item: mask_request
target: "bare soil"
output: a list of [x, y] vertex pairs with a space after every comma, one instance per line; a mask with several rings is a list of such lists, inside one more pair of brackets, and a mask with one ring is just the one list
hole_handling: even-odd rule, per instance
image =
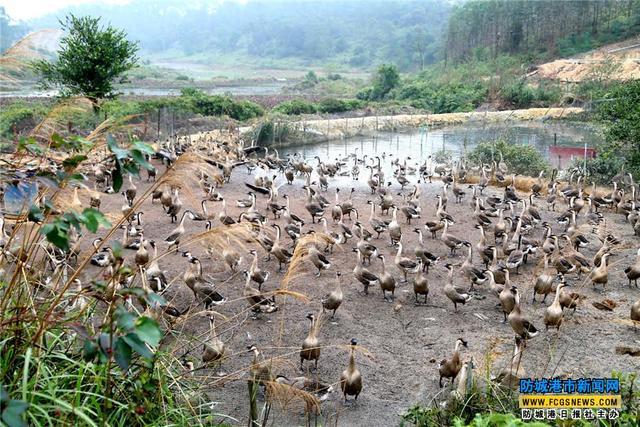
[[[361, 294], [362, 286], [353, 278], [355, 238], [335, 250], [329, 257], [333, 265], [317, 279], [312, 265], [306, 260], [299, 276], [289, 284], [289, 289], [307, 295], [309, 303], [290, 297], [277, 297], [280, 310], [253, 320], [246, 312], [247, 302], [241, 297], [245, 279], [242, 274], [232, 274], [219, 257], [209, 257], [200, 243], [187, 248], [202, 260], [204, 271], [216, 279], [219, 291], [230, 300], [217, 310], [229, 318], [228, 322], [219, 321], [218, 332], [227, 346], [229, 356], [219, 369], [203, 369], [195, 372], [194, 377], [201, 380], [201, 387], [195, 393], [205, 393], [213, 403], [213, 412], [233, 417], [232, 424], [245, 425], [248, 414], [247, 371], [253, 356], [245, 350], [249, 344], [256, 344], [265, 359], [274, 358], [274, 373], [293, 377], [300, 376], [298, 350], [308, 331], [307, 313], [321, 312], [321, 297], [334, 288], [335, 270], [342, 271], [344, 300], [334, 321], [325, 320], [319, 334], [323, 347], [317, 371], [303, 373], [335, 385], [336, 390], [322, 406], [322, 425], [359, 426], [397, 426], [404, 411], [417, 402], [428, 404], [434, 396], [445, 397], [438, 385], [438, 361], [450, 356], [456, 339], [463, 336], [469, 343], [469, 349], [462, 352], [463, 361], [474, 357], [477, 377], [484, 377], [487, 368], [495, 374], [509, 364], [514, 333], [496, 306], [497, 299], [480, 286], [477, 297], [456, 312], [442, 290], [446, 279], [445, 262], [461, 265], [466, 252], [452, 258], [440, 239], [432, 240], [427, 233], [425, 240], [427, 249], [442, 257], [441, 265], [433, 266], [428, 276], [430, 291], [427, 305], [415, 305], [411, 283], [398, 285], [395, 302], [385, 302], [379, 288], [371, 288], [369, 295]], [[634, 262], [638, 241], [622, 214], [604, 213], [608, 226], [615, 235], [623, 240], [625, 249], [614, 249], [607, 290], [594, 290], [590, 283], [571, 275], [568, 280], [574, 290], [586, 296], [574, 315], [568, 314], [559, 332], [543, 332], [527, 344], [522, 364], [530, 377], [568, 376], [573, 378], [607, 376], [613, 371], [639, 371], [639, 358], [615, 354], [615, 347], [621, 345], [640, 346], [640, 330], [635, 330], [628, 322], [630, 305], [640, 297], [640, 289], [628, 285], [623, 269]], [[196, 316], [177, 326], [165, 349], [178, 357], [184, 356], [200, 367], [201, 343], [208, 331], [207, 318]], [[338, 384], [341, 372], [347, 366], [349, 341], [357, 338], [362, 351], [357, 353], [357, 363], [364, 379], [364, 388], [356, 404], [345, 405]], [[187, 260], [179, 254], [168, 254], [159, 261], [173, 283], [165, 297], [182, 310], [192, 302], [192, 296], [181, 277], [187, 266]], [[407, 226], [401, 217], [405, 255], [411, 256], [418, 236], [412, 230], [435, 217], [436, 197], [443, 189], [440, 181], [422, 186], [422, 218]], [[511, 281], [521, 290], [524, 311], [539, 329], [544, 330], [543, 317], [545, 304], [531, 303], [537, 260], [530, 260]], [[161, 253], [166, 250], [164, 239], [174, 227], [159, 205], [147, 200], [142, 207], [145, 237], [159, 243]], [[450, 194], [448, 212], [457, 220], [449, 232], [474, 244], [479, 240], [468, 192], [463, 204], [456, 204]], [[332, 201], [335, 188], [347, 189], [355, 185], [354, 204], [359, 210], [361, 222], [369, 229], [366, 200], [372, 199], [363, 176], [357, 184], [346, 178], [331, 178], [327, 198]], [[236, 217], [244, 210], [235, 206], [235, 199], [246, 197], [247, 189], [242, 183], [254, 181], [241, 166], [234, 171], [231, 182], [219, 189], [228, 201], [228, 212]], [[272, 274], [263, 289], [276, 290], [285, 274], [277, 271], [277, 261], [264, 262], [265, 251], [258, 245], [248, 243], [245, 248], [237, 248], [243, 255], [243, 268], [248, 269], [251, 262], [250, 248], [258, 248], [261, 266]], [[293, 186], [284, 185], [279, 192], [291, 196], [292, 211], [308, 221], [303, 230], [321, 230], [321, 225], [312, 224], [304, 207], [303, 178], [298, 178]], [[304, 425], [301, 406], [292, 403], [286, 411], [275, 405], [271, 415], [272, 425]], [[400, 283], [402, 275], [392, 262], [397, 249], [389, 247], [386, 234], [379, 240], [371, 240], [387, 258], [387, 267]], [[123, 196], [102, 194], [104, 212], [119, 212]], [[548, 212], [539, 200], [541, 214], [559, 235], [563, 231], [555, 219], [558, 213]], [[611, 312], [597, 310], [591, 303], [607, 298], [618, 304]], [[601, 245], [595, 236], [587, 233], [591, 245], [580, 251], [591, 258]], [[204, 231], [204, 223], [187, 221], [187, 235]], [[392, 189], [397, 204], [401, 206], [400, 185], [394, 181]], [[183, 197], [183, 202], [196, 210], [200, 209], [198, 201]], [[456, 270], [455, 284], [467, 287], [466, 279]], [[267, 197], [258, 195], [258, 208], [264, 211]], [[501, 194], [502, 189], [488, 188], [484, 195]], [[210, 211], [219, 212], [220, 203], [209, 202]], [[380, 260], [374, 260], [371, 270], [380, 272]], [[85, 278], [99, 273], [98, 268], [90, 267]], [[139, 195], [149, 184], [142, 182], [137, 185]], [[284, 224], [282, 219], [275, 220], [269, 213], [269, 223]], [[532, 234], [539, 237], [542, 230], [538, 227]], [[554, 299], [552, 293], [547, 299], [547, 305]], [[475, 314], [486, 316], [484, 321]]]

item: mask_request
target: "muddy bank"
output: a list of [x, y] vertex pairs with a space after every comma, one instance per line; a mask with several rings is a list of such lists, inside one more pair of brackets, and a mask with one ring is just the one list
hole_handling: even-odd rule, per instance
[[[485, 123], [489, 124], [539, 120], [560, 119], [574, 117], [584, 112], [584, 108], [537, 108], [505, 111], [434, 114], [408, 114], [380, 116], [371, 116], [352, 118], [301, 120], [297, 121], [275, 121], [276, 130], [271, 140], [267, 139], [266, 144], [276, 143], [281, 146], [290, 143], [314, 143], [357, 136], [368, 136], [380, 131], [396, 131], [419, 128], [430, 128], [449, 125], [472, 123]], [[241, 128], [240, 132], [251, 138], [257, 135], [262, 123], [253, 126]], [[286, 133], [286, 137], [280, 136]]]

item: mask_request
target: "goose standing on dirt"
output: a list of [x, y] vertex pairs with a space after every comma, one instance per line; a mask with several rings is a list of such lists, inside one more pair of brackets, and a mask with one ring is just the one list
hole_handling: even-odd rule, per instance
[[625, 274], [628, 279], [630, 287], [632, 280], [637, 288], [638, 286], [638, 280], [640, 277], [640, 249], [638, 249], [635, 263], [624, 270]]
[[466, 241], [449, 234], [448, 231], [449, 221], [445, 219], [444, 221], [444, 226], [442, 234], [440, 239], [450, 250], [450, 255], [455, 255], [456, 251], [462, 247]]
[[562, 307], [560, 303], [560, 294], [562, 289], [565, 285], [563, 282], [557, 285], [555, 298], [551, 305], [546, 308], [544, 315], [544, 322], [547, 331], [551, 325], [551, 327], [556, 327], [558, 331], [561, 325], [563, 318], [563, 311]]
[[165, 240], [168, 245], [168, 253], [174, 245], [177, 253], [178, 251], [181, 237], [185, 234], [185, 228], [184, 224], [187, 215], [192, 215], [191, 210], [187, 210], [183, 212], [180, 222], [178, 226], [173, 230]]
[[459, 372], [462, 367], [462, 363], [460, 357], [460, 347], [463, 346], [466, 348], [468, 347], [468, 343], [462, 338], [458, 338], [455, 344], [453, 353], [451, 359], [444, 359], [440, 362], [438, 366], [439, 374], [439, 385], [442, 389], [443, 386], [442, 381], [443, 378], [451, 378], [451, 385], [454, 381]]
[[468, 294], [459, 292], [454, 286], [453, 281], [453, 267], [451, 264], [447, 264], [444, 266], [448, 271], [447, 282], [444, 287], [444, 292], [447, 297], [453, 302], [454, 306], [454, 311], [457, 312], [457, 305], [460, 304], [464, 305], [471, 300], [472, 297]]
[[640, 322], [640, 300], [638, 300], [632, 304], [630, 311], [630, 319], [634, 322], [634, 326], [635, 326], [635, 322]]
[[508, 321], [516, 335], [524, 340], [524, 345], [526, 345], [526, 340], [530, 339], [536, 336], [539, 332], [532, 322], [527, 319], [521, 312], [519, 292], [516, 286], [512, 286], [511, 289], [514, 299], [514, 306], [508, 317]]
[[394, 299], [394, 294], [396, 286], [396, 280], [387, 270], [386, 272], [385, 257], [382, 255], [378, 255], [378, 257], [382, 263], [382, 271], [379, 277], [379, 283], [382, 291], [383, 297], [385, 301], [389, 301], [386, 295], [386, 291], [391, 293], [391, 301], [395, 300]]
[[379, 280], [378, 276], [374, 274], [367, 269], [363, 267], [362, 262], [362, 258], [360, 252], [354, 248], [354, 251], [357, 252], [358, 260], [354, 269], [353, 272], [354, 277], [365, 287], [363, 291], [365, 295], [368, 295], [368, 290], [370, 286]]
[[414, 254], [418, 260], [422, 263], [422, 270], [427, 273], [429, 272], [429, 267], [439, 261], [439, 257], [438, 257], [427, 251], [424, 245], [422, 230], [415, 228], [414, 232], [418, 234], [418, 244], [414, 249]]
[[426, 276], [423, 271], [419, 271], [416, 277], [414, 278], [413, 287], [416, 305], [419, 305], [420, 303], [418, 299], [418, 295], [424, 295], [424, 303], [426, 305], [429, 292], [428, 280]]
[[312, 263], [317, 269], [316, 277], [320, 276], [322, 270], [326, 270], [330, 268], [331, 264], [327, 257], [318, 250], [314, 243], [309, 249], [308, 256]]
[[488, 278], [482, 269], [481, 270], [473, 265], [473, 249], [471, 243], [465, 241], [464, 245], [468, 247], [468, 253], [467, 257], [463, 263], [461, 269], [463, 274], [471, 283], [469, 291], [474, 291], [474, 285], [479, 285], [485, 282]]
[[258, 284], [258, 290], [262, 291], [261, 290], [262, 285], [268, 280], [270, 272], [266, 271], [259, 268], [258, 263], [258, 252], [253, 249], [248, 252], [253, 256], [253, 260], [250, 268], [249, 273], [251, 280]]
[[336, 311], [342, 303], [343, 299], [343, 292], [341, 286], [341, 273], [336, 271], [336, 288], [328, 294], [323, 297], [321, 301], [323, 308], [323, 314], [327, 310], [332, 310], [333, 312], [330, 319], [334, 319]]
[[369, 222], [372, 228], [377, 234], [376, 239], [380, 239], [380, 234], [388, 230], [388, 224], [384, 221], [376, 217], [375, 211], [375, 207], [374, 203], [369, 199], [366, 203], [371, 205], [371, 208]]
[[402, 252], [403, 246], [401, 242], [398, 242], [398, 249], [394, 260], [395, 264], [403, 273], [404, 278], [403, 279], [403, 283], [407, 283], [407, 273], [415, 273], [418, 266], [418, 263], [412, 259], [402, 256]]
[[604, 291], [608, 282], [608, 278], [607, 257], [610, 255], [607, 253], [602, 256], [600, 265], [596, 267], [592, 270], [590, 274], [590, 278], [592, 282], [594, 287], [598, 284], [602, 284]]
[[209, 335], [207, 341], [204, 343], [202, 357], [202, 362], [207, 365], [222, 361], [225, 355], [225, 343], [216, 335], [214, 315], [213, 312], [208, 312], [207, 315], [209, 321], [210, 327]]
[[397, 220], [397, 212], [398, 210], [396, 206], [393, 207], [392, 219], [388, 226], [389, 235], [390, 239], [390, 246], [394, 246], [399, 243], [402, 237], [402, 229], [400, 225]]
[[311, 189], [308, 185], [303, 187], [307, 192], [307, 201], [305, 205], [306, 210], [308, 211], [312, 219], [312, 223], [316, 223], [315, 222], [316, 217], [320, 217], [324, 214], [325, 210], [319, 203], [313, 200]]
[[276, 237], [273, 243], [270, 254], [273, 254], [279, 262], [279, 266], [278, 271], [282, 271], [282, 265], [290, 262], [292, 255], [288, 250], [283, 247], [280, 241], [281, 235], [281, 231], [280, 226], [276, 224], [271, 224], [276, 230]]
[[261, 313], [272, 313], [278, 310], [278, 307], [275, 302], [275, 296], [270, 298], [266, 298], [261, 291], [251, 286], [251, 278], [249, 272], [244, 271], [246, 278], [243, 294], [254, 314]]
[[355, 349], [358, 343], [357, 343], [356, 339], [352, 339], [350, 344], [351, 344], [349, 363], [346, 369], [342, 373], [340, 379], [340, 384], [346, 404], [348, 396], [354, 396], [354, 401], [356, 401], [363, 388], [363, 383], [361, 374], [356, 365], [355, 360]]
[[320, 343], [318, 338], [319, 326], [315, 316], [311, 313], [306, 316], [311, 322], [308, 334], [302, 344], [302, 347], [300, 351], [300, 370], [303, 371], [303, 363], [305, 360], [310, 361], [314, 360], [316, 372], [317, 370], [317, 366], [320, 355]]

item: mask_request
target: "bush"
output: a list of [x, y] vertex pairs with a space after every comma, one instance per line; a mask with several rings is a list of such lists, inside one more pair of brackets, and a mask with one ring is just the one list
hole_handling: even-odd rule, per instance
[[178, 75], [175, 79], [179, 81], [188, 81], [192, 79], [188, 76], [184, 75]]
[[[610, 184], [613, 177], [621, 171], [624, 165], [624, 159], [621, 157], [607, 155], [606, 153], [603, 153], [592, 159], [587, 159], [586, 164], [586, 173], [592, 182], [596, 182], [598, 184]], [[581, 171], [585, 165], [584, 159], [576, 159], [573, 166]]]
[[503, 86], [500, 90], [501, 97], [515, 108], [528, 108], [534, 106], [542, 107], [543, 106], [548, 106], [559, 101], [561, 94], [561, 90], [556, 86], [541, 84], [537, 87], [533, 87], [523, 80], [517, 80]]
[[487, 88], [478, 82], [437, 84], [420, 80], [416, 80], [397, 89], [394, 93], [397, 99], [410, 101], [411, 105], [416, 108], [425, 109], [437, 114], [441, 113], [464, 112], [472, 111], [484, 101], [488, 92]]
[[548, 172], [550, 168], [549, 164], [546, 160], [535, 147], [527, 145], [512, 144], [502, 140], [498, 140], [493, 143], [489, 142], [480, 143], [472, 150], [468, 153], [468, 159], [477, 164], [490, 164], [493, 160], [498, 161], [499, 157], [499, 153], [502, 153], [504, 160], [510, 171], [516, 174], [532, 176], [537, 176], [541, 170]]
[[274, 111], [279, 112], [283, 114], [289, 115], [312, 114], [317, 113], [318, 107], [313, 103], [298, 99], [287, 101], [281, 103], [274, 107]]
[[250, 101], [237, 101], [228, 96], [214, 95], [208, 95], [199, 89], [191, 88], [186, 88], [181, 91], [181, 97], [185, 103], [184, 106], [188, 106], [193, 112], [207, 116], [219, 116], [226, 115], [236, 120], [243, 121], [258, 117], [263, 115], [264, 111], [261, 106]]
[[46, 115], [48, 108], [39, 104], [27, 104], [23, 102], [17, 102], [4, 107], [0, 111], [0, 137], [10, 138], [13, 134], [15, 128], [19, 133], [23, 130], [32, 128]]
[[364, 103], [358, 99], [344, 100], [333, 98], [325, 98], [320, 101], [318, 105], [318, 111], [322, 113], [337, 113], [355, 110], [363, 107]]

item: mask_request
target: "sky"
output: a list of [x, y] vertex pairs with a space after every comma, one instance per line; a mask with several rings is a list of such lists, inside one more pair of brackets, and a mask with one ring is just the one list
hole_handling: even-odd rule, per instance
[[42, 16], [68, 6], [90, 3], [115, 4], [126, 4], [131, 0], [0, 0], [0, 5], [4, 6], [8, 15], [14, 20], [26, 20]]

